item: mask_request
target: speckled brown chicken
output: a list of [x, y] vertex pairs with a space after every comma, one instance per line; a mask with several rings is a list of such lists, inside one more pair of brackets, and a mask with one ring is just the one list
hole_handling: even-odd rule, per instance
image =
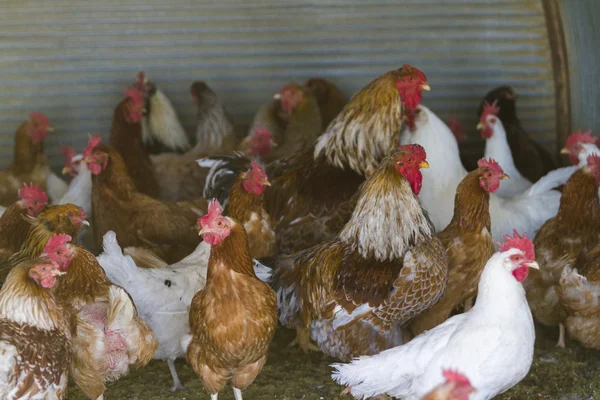
[[362, 187], [352, 217], [334, 241], [326, 242], [292, 255], [280, 257], [276, 263], [274, 286], [277, 290], [281, 324], [298, 330], [297, 342], [304, 350], [316, 348], [310, 343], [309, 338], [315, 341], [319, 349], [329, 355], [344, 360], [349, 360], [356, 356], [374, 354], [402, 343], [401, 328], [437, 302], [443, 294], [446, 284], [448, 259], [444, 248], [417, 197], [421, 184], [422, 176], [419, 169], [427, 166], [424, 149], [418, 145], [402, 146], [393, 156], [387, 156]]
[[491, 221], [489, 211], [489, 195], [497, 190], [500, 185], [500, 180], [507, 178], [500, 167], [495, 161], [481, 159], [477, 169], [469, 173], [461, 182], [457, 188], [455, 199], [454, 215], [450, 223], [438, 236], [447, 251], [449, 263], [448, 268], [448, 284], [443, 296], [437, 304], [413, 320], [410, 325], [410, 332], [415, 336], [440, 324], [449, 318], [452, 310], [476, 294], [480, 276], [486, 263], [495, 251], [495, 247], [491, 235]]
[[565, 266], [573, 266], [577, 258], [581, 252], [587, 253], [598, 242], [600, 235], [598, 228], [600, 224], [600, 207], [598, 197], [598, 187], [600, 183], [600, 157], [593, 155], [588, 160], [588, 165], [581, 168], [574, 173], [564, 186], [557, 216], [549, 220], [541, 227], [535, 238], [536, 257], [540, 266], [540, 271], [533, 271], [525, 283], [528, 301], [535, 319], [542, 324], [552, 326], [560, 325], [558, 347], [564, 347], [564, 327], [563, 323], [567, 315], [565, 309], [561, 304], [558, 291], [560, 278]]

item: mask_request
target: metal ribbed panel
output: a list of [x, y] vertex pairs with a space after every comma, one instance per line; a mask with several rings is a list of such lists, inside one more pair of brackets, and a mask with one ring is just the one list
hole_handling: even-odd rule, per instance
[[554, 106], [552, 72], [544, 16], [540, 1], [430, 0], [397, 1], [321, 0], [259, 1], [230, 0], [221, 2], [173, 0], [92, 1], [58, 0], [53, 2], [39, 1], [4, 2], [0, 19], [0, 141], [3, 166], [11, 160], [11, 144], [13, 131], [32, 109], [46, 112], [57, 131], [49, 137], [47, 148], [56, 166], [62, 162], [57, 156], [59, 143], [71, 143], [80, 148], [85, 144], [87, 132], [108, 133], [113, 109], [137, 71], [143, 69], [170, 97], [187, 129], [194, 129], [194, 108], [188, 89], [192, 79], [204, 79], [218, 92], [239, 124], [248, 123], [257, 107], [287, 81], [319, 76], [330, 78], [350, 95], [377, 75], [406, 63], [414, 64], [426, 72], [433, 90], [424, 96], [424, 102], [443, 117], [455, 115], [463, 120], [472, 138], [478, 138], [474, 129], [476, 108], [481, 97], [491, 87], [502, 84], [512, 84], [520, 95], [520, 109], [526, 128], [542, 141], [551, 145], [554, 139]]

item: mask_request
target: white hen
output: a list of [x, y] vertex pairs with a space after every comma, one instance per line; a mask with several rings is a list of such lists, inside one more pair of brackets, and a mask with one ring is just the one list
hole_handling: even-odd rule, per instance
[[[454, 198], [457, 186], [467, 173], [460, 160], [458, 145], [450, 129], [433, 112], [423, 105], [417, 107], [414, 132], [404, 131], [401, 137], [401, 144], [419, 143], [426, 149], [430, 168], [422, 171], [424, 184], [419, 196], [437, 230], [440, 231], [446, 227], [452, 218], [454, 207]], [[501, 241], [504, 234], [511, 233], [515, 228], [533, 238], [542, 224], [557, 213], [560, 201], [560, 192], [551, 189], [565, 183], [577, 167], [565, 167], [548, 173], [525, 192], [512, 198], [502, 198], [494, 194], [490, 195], [490, 212], [492, 223], [492, 235], [495, 241]]]
[[511, 388], [526, 376], [532, 364], [535, 334], [532, 316], [525, 296], [525, 292], [520, 282], [525, 279], [529, 267], [539, 268], [533, 260], [533, 246], [528, 239], [530, 251], [522, 246], [509, 248], [494, 254], [486, 264], [480, 279], [476, 304], [470, 311], [454, 316], [442, 324], [418, 336], [407, 344], [383, 352], [377, 355], [360, 357], [348, 364], [334, 364], [333, 380], [347, 386], [350, 393], [355, 397], [361, 399], [385, 393], [391, 396], [407, 400], [417, 400], [444, 381], [441, 371], [445, 368], [457, 369], [466, 374], [477, 391], [469, 396], [470, 400], [487, 400]]

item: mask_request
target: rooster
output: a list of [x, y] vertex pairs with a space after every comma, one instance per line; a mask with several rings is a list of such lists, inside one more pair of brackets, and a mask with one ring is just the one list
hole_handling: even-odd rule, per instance
[[[353, 206], [341, 207], [357, 192], [360, 185], [377, 167], [382, 159], [394, 151], [403, 122], [402, 117], [403, 108], [418, 106], [422, 96], [422, 90], [429, 90], [425, 76], [422, 72], [411, 66], [407, 65], [399, 69], [390, 71], [375, 79], [353, 96], [350, 101], [311, 147], [282, 160], [268, 164], [265, 168], [273, 186], [265, 192], [265, 209], [273, 220], [278, 240], [277, 253], [290, 253], [301, 250], [334, 238], [350, 217]], [[203, 192], [206, 198], [217, 197], [222, 204], [226, 202], [233, 176], [237, 176], [240, 170], [247, 170], [250, 160], [234, 157], [223, 159], [213, 165]]]
[[310, 90], [315, 95], [320, 112], [322, 123], [322, 131], [326, 130], [329, 125], [341, 111], [348, 102], [347, 98], [337, 86], [332, 82], [322, 78], [310, 78], [304, 83], [304, 87]]
[[559, 325], [559, 338], [557, 347], [565, 347], [565, 335], [563, 322], [566, 317], [566, 311], [560, 302], [559, 293], [559, 283], [564, 267], [568, 265], [573, 265], [580, 253], [590, 251], [600, 238], [598, 227], [600, 223], [600, 208], [598, 194], [598, 189], [600, 185], [600, 156], [593, 155], [588, 158], [587, 165], [575, 172], [564, 186], [559, 210], [556, 216], [545, 223], [540, 229], [535, 238], [535, 244], [541, 268], [539, 272], [534, 274], [525, 286], [530, 307], [536, 320], [545, 325], [554, 326]]
[[28, 186], [25, 184], [18, 192], [20, 200], [11, 205], [7, 210], [0, 218], [0, 262], [4, 262], [20, 249], [27, 236], [31, 226], [23, 216], [27, 215], [31, 217], [35, 217], [45, 208], [48, 201], [47, 195], [40, 188], [33, 185]]
[[[455, 308], [475, 295], [480, 276], [484, 266], [496, 249], [491, 236], [491, 223], [489, 211], [489, 203], [490, 193], [496, 192], [500, 186], [500, 181], [509, 178], [495, 160], [480, 159], [478, 163], [478, 168], [467, 175], [461, 182], [456, 191], [455, 209], [453, 217], [450, 223], [438, 236], [447, 251], [449, 261], [448, 268], [448, 283], [445, 291], [440, 301], [431, 308], [414, 319], [410, 325], [411, 333], [416, 336], [444, 322]], [[465, 311], [470, 307], [466, 306]]]
[[[201, 229], [200, 233], [211, 247], [206, 284], [204, 288], [195, 294], [191, 303], [189, 321], [191, 333], [182, 340], [182, 346], [186, 351], [188, 360], [213, 400], [217, 399], [218, 394], [230, 378], [236, 400], [242, 400], [242, 391], [252, 383], [265, 364], [268, 350], [277, 326], [277, 299], [275, 293], [268, 285], [257, 278], [248, 249], [247, 235], [241, 224], [229, 217], [222, 216], [220, 212], [210, 212], [201, 219]], [[214, 201], [216, 211], [222, 211], [218, 203]]]
[[117, 151], [108, 146], [98, 145], [94, 151], [107, 154], [108, 160], [105, 168], [97, 175], [92, 175], [92, 212], [94, 237], [98, 248], [102, 243], [102, 237], [110, 230], [115, 231], [123, 246], [147, 247], [156, 252], [167, 262], [175, 262], [194, 250], [200, 240], [194, 229], [196, 220], [206, 209], [206, 201], [202, 198], [195, 201], [185, 202], [164, 202], [153, 198], [137, 191], [133, 181], [129, 175], [123, 160]]
[[53, 173], [50, 168], [49, 163], [44, 153], [44, 141], [48, 132], [54, 131], [44, 113], [32, 112], [28, 121], [22, 123], [17, 130], [14, 137], [14, 159], [9, 168], [0, 172], [0, 205], [8, 206], [17, 201], [18, 190], [25, 183], [32, 183], [48, 193], [51, 202], [55, 202], [66, 192], [67, 184]]
[[[153, 330], [159, 343], [159, 347], [153, 358], [167, 360], [173, 379], [172, 391], [183, 388], [176, 371], [174, 363], [175, 359], [185, 355], [180, 345], [181, 338], [189, 332], [188, 317], [188, 309], [195, 293], [205, 286], [211, 245], [204, 241], [186, 258], [170, 266], [159, 264], [148, 255], [141, 254], [138, 249], [132, 253], [133, 259], [122, 254], [114, 232], [108, 232], [104, 237], [104, 251], [98, 259], [111, 281], [125, 288], [131, 295], [142, 317]], [[249, 255], [254, 258], [272, 255], [274, 248], [274, 233], [270, 228], [268, 216], [262, 206], [262, 192], [268, 183], [263, 169], [257, 164], [253, 164], [253, 168], [239, 176], [230, 196], [232, 201], [229, 216], [237, 220], [244, 226], [248, 236]], [[221, 214], [223, 210], [216, 201], [208, 207], [208, 214], [214, 215]], [[138, 268], [140, 262], [149, 262], [154, 268]]]
[[[468, 174], [461, 162], [457, 143], [451, 131], [433, 112], [422, 104], [415, 111], [415, 129], [404, 133], [401, 138], [401, 144], [417, 143], [427, 148], [432, 167], [424, 173], [424, 178], [427, 182], [419, 196], [437, 230], [443, 229], [451, 220], [454, 208], [454, 197], [459, 183]], [[503, 236], [515, 229], [533, 236], [544, 222], [556, 215], [559, 206], [561, 193], [551, 188], [563, 185], [577, 167], [566, 167], [550, 173], [522, 194], [511, 198], [504, 199], [494, 194], [490, 195], [491, 234], [494, 240], [499, 241]]]
[[532, 183], [519, 172], [514, 163], [511, 151], [506, 138], [506, 133], [502, 124], [498, 117], [500, 111], [495, 102], [491, 104], [484, 103], [484, 109], [481, 115], [480, 121], [477, 126], [477, 130], [481, 130], [482, 137], [486, 139], [485, 154], [485, 158], [493, 158], [499, 162], [505, 172], [511, 177], [510, 181], [500, 187], [496, 193], [499, 197], [509, 198], [521, 194], [532, 186]]
[[[516, 102], [517, 96], [514, 90], [507, 86], [502, 86], [489, 91], [481, 103], [478, 110], [477, 115], [481, 117], [484, 112], [484, 107], [485, 103], [491, 104], [495, 102], [500, 109], [498, 116], [506, 132], [508, 142], [516, 167], [525, 178], [531, 182], [536, 182], [548, 173], [556, 168], [556, 164], [549, 152], [543, 147], [534, 141], [524, 129], [517, 115], [516, 108]], [[512, 179], [513, 175], [509, 173]]]
[[198, 109], [198, 121], [197, 142], [195, 146], [183, 154], [173, 153], [164, 153], [151, 156], [152, 163], [160, 186], [162, 199], [170, 201], [193, 200], [201, 197], [208, 169], [199, 165], [196, 160], [206, 156], [231, 153], [235, 145], [235, 135], [234, 126], [223, 106], [216, 95], [206, 83], [199, 81], [192, 83], [191, 89], [192, 95]]
[[76, 238], [83, 225], [90, 225], [85, 218], [85, 214], [81, 208], [72, 204], [49, 206], [39, 213], [37, 217], [25, 216], [26, 220], [31, 224], [25, 240], [21, 246], [20, 250], [4, 262], [0, 264], [0, 286], [12, 268], [19, 263], [23, 261], [38, 257], [43, 253], [43, 248], [54, 233], [58, 233], [67, 234]]
[[58, 265], [47, 258], [37, 258], [27, 261], [21, 262], [12, 270], [0, 292], [0, 398], [7, 400], [66, 399], [69, 366], [71, 362], [70, 342], [71, 336], [68, 315], [55, 300], [52, 291], [61, 272]]
[[470, 394], [476, 392], [475, 388], [472, 387], [468, 378], [461, 373], [450, 370], [442, 370], [442, 375], [445, 381], [432, 390], [432, 391], [420, 400], [469, 400]]
[[158, 346], [152, 332], [138, 316], [135, 306], [126, 291], [119, 287], [111, 284], [95, 257], [82, 247], [69, 243], [72, 236], [61, 234], [52, 236], [44, 248], [44, 255], [59, 265], [60, 271], [67, 271], [66, 275], [60, 278], [54, 290], [54, 295], [59, 303], [74, 316], [73, 329], [74, 334], [71, 349], [73, 356], [71, 371], [73, 379], [81, 390], [92, 400], [102, 399], [105, 388], [104, 383], [118, 379], [129, 372], [130, 365], [145, 366], [151, 359]]
[[477, 301], [469, 312], [454, 316], [442, 324], [418, 336], [407, 344], [385, 351], [373, 356], [360, 357], [347, 364], [334, 364], [333, 380], [347, 386], [347, 390], [356, 398], [362, 399], [382, 393], [408, 400], [417, 400], [443, 382], [442, 368], [455, 368], [465, 373], [477, 391], [470, 396], [470, 400], [488, 400], [513, 387], [527, 375], [533, 360], [535, 333], [533, 321], [521, 283], [526, 279], [530, 268], [539, 269], [539, 265], [535, 262], [534, 245], [524, 234], [522, 238], [515, 232], [514, 237], [508, 237], [499, 246], [499, 251], [492, 256], [485, 265], [479, 284]]
[[[446, 286], [448, 257], [417, 197], [423, 179], [419, 169], [428, 167], [423, 148], [417, 145], [400, 147], [394, 155], [386, 157], [361, 187], [355, 208], [349, 221], [333, 241], [323, 243], [295, 254], [280, 257], [276, 260], [272, 285], [277, 291], [281, 324], [297, 330], [296, 341], [303, 350], [320, 350], [329, 355], [346, 361], [357, 355], [373, 354], [401, 343], [400, 329], [412, 319], [432, 306], [439, 300]], [[318, 342], [315, 347], [309, 339]]]

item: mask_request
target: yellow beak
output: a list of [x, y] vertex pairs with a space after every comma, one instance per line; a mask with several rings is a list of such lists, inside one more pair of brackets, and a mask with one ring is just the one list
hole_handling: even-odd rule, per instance
[[271, 185], [268, 179], [263, 179], [265, 180], [261, 181], [261, 184], [267, 186], [271, 186]]
[[48, 126], [47, 129], [48, 132], [53, 132], [54, 130], [55, 129], [51, 126]]
[[90, 223], [86, 220], [82, 220], [81, 222], [83, 225], [90, 226]]
[[479, 122], [476, 127], [477, 130], [480, 130], [484, 128], [484, 124], [480, 122]]
[[430, 86], [427, 84], [423, 85], [421, 88], [423, 89], [421, 90], [429, 91], [431, 90]]
[[429, 168], [429, 165], [427, 161], [423, 161], [417, 166], [422, 169], [425, 168]]
[[64, 175], [69, 174], [72, 170], [72, 168], [68, 167], [64, 167], [62, 170], [62, 174]]
[[502, 174], [499, 179], [502, 180], [507, 180], [511, 178], [506, 174]]
[[540, 269], [538, 263], [534, 261], [530, 262], [529, 262], [524, 265], [529, 266], [527, 267], [532, 268], [538, 270]]
[[560, 150], [560, 154], [570, 154], [570, 153], [569, 149], [565, 147], [566, 148], [564, 148]]
[[199, 236], [201, 236], [208, 233], [212, 233], [214, 232], [213, 229], [207, 228], [202, 228], [199, 232]]
[[273, 99], [276, 100], [280, 100], [281, 98], [281, 97], [280, 93], [276, 93], [275, 95], [274, 93]]

